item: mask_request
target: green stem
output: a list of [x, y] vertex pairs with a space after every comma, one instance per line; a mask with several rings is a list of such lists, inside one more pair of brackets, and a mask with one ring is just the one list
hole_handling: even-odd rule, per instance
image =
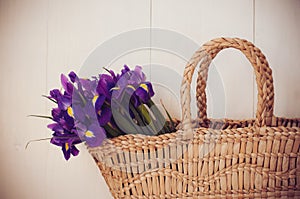
[[[145, 126], [145, 124], [141, 118], [139, 114], [132, 104], [131, 102], [129, 105], [130, 109], [134, 115], [134, 118], [137, 120], [138, 124], [138, 125], [143, 126]], [[141, 128], [142, 134], [146, 134], [148, 133], [144, 132]]]
[[121, 131], [119, 129], [115, 128], [108, 124], [106, 124], [103, 128], [105, 129], [107, 133], [109, 133], [112, 137], [116, 137], [120, 135], [121, 133]]
[[[162, 132], [158, 134], [163, 134], [167, 133], [164, 131], [166, 130], [165, 128], [165, 124], [164, 124], [161, 122], [165, 120], [165, 119], [163, 115], [162, 115], [160, 111], [151, 99], [150, 99], [147, 104], [147, 106], [151, 109], [153, 113], [156, 118], [155, 119], [159, 125], [160, 126], [164, 127], [159, 131]], [[158, 125], [156, 125], [156, 128], [158, 128]]]
[[152, 134], [155, 135], [157, 134], [158, 129], [155, 127], [154, 122], [155, 121], [154, 118], [152, 118], [149, 112], [145, 106], [146, 105], [142, 104], [137, 108], [139, 109], [137, 109], [140, 114], [145, 122], [151, 129]]
[[[116, 99], [112, 98], [112, 101], [117, 104], [120, 110], [116, 110], [113, 112], [113, 116], [115, 120], [120, 122], [116, 125], [121, 125], [118, 127], [122, 130], [123, 129], [130, 132], [125, 132], [128, 133], [138, 132], [136, 128], [134, 127], [132, 119], [129, 114]], [[123, 115], [122, 113], [123, 111]]]

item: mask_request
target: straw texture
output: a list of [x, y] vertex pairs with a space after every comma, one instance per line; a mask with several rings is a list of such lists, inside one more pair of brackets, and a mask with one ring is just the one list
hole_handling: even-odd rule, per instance
[[[178, 126], [177, 132], [157, 136], [133, 135], [127, 135], [105, 140], [102, 146], [89, 149], [107, 183], [114, 198], [196, 198], [300, 198], [300, 119], [290, 119], [273, 116], [274, 92], [272, 74], [265, 57], [258, 48], [248, 41], [235, 38], [218, 38], [203, 45], [193, 56], [186, 66], [182, 83], [181, 92], [182, 121]], [[209, 65], [218, 52], [226, 48], [235, 48], [243, 52], [253, 66], [255, 72], [258, 91], [258, 105], [255, 119], [243, 120], [232, 120], [228, 119], [218, 120], [207, 118], [205, 90]], [[200, 65], [197, 81], [198, 118], [191, 120], [190, 95], [190, 86], [195, 68]]]

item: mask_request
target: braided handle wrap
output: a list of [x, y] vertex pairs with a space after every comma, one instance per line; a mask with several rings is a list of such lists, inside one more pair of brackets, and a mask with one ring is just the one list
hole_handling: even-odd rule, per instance
[[198, 73], [197, 84], [197, 96], [198, 116], [200, 121], [200, 125], [204, 127], [208, 127], [209, 123], [207, 116], [206, 93], [205, 91], [209, 66], [213, 58], [222, 50], [228, 48], [235, 48], [241, 51], [248, 59], [251, 63], [255, 71], [258, 94], [258, 99], [256, 115], [256, 126], [260, 127], [271, 124], [273, 114], [274, 92], [272, 72], [265, 57], [260, 50], [249, 41], [237, 38], [217, 38], [206, 43], [197, 51], [186, 65], [182, 82], [181, 89], [182, 122], [182, 127], [189, 138], [192, 136], [191, 118], [190, 101], [190, 86], [194, 70], [200, 61], [200, 69]]

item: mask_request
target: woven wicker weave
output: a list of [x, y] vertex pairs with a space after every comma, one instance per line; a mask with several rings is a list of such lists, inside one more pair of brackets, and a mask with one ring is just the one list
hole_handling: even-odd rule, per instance
[[[89, 149], [104, 177], [114, 198], [248, 198], [261, 198], [300, 197], [300, 155], [299, 151], [300, 137], [300, 119], [289, 119], [274, 117], [273, 112], [274, 92], [272, 74], [265, 57], [258, 48], [248, 41], [235, 38], [219, 38], [204, 44], [194, 55], [185, 68], [181, 90], [182, 122], [178, 131], [173, 133], [156, 136], [132, 135], [120, 136], [109, 140], [105, 140], [102, 146]], [[207, 118], [206, 107], [206, 96], [205, 91], [209, 64], [219, 51], [226, 48], [236, 48], [244, 53], [251, 63], [255, 72], [258, 91], [258, 105], [255, 119], [245, 120], [213, 120]], [[197, 120], [191, 120], [190, 101], [190, 86], [194, 70], [200, 61], [200, 68], [197, 81], [197, 98], [199, 111]]]

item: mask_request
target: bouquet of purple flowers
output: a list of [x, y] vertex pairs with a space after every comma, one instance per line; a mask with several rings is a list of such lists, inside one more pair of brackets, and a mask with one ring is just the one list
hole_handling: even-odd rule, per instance
[[50, 96], [45, 96], [58, 106], [52, 109], [51, 116], [46, 117], [54, 121], [47, 126], [54, 132], [50, 142], [62, 148], [65, 159], [68, 160], [72, 155], [76, 156], [80, 153], [75, 145], [84, 142], [90, 147], [96, 147], [101, 145], [102, 141], [106, 138], [111, 138], [126, 134], [135, 134], [156, 135], [173, 132], [175, 131], [175, 124], [166, 109], [164, 108], [168, 117], [168, 122], [150, 98], [155, 94], [151, 83], [146, 81], [146, 77], [140, 66], [136, 66], [134, 70], [130, 70], [128, 66], [125, 65], [120, 74], [116, 74], [111, 70], [104, 69], [109, 73], [87, 79], [78, 77], [74, 72], [70, 72], [68, 76], [61, 74], [61, 81], [64, 91], [57, 89], [50, 90]]

